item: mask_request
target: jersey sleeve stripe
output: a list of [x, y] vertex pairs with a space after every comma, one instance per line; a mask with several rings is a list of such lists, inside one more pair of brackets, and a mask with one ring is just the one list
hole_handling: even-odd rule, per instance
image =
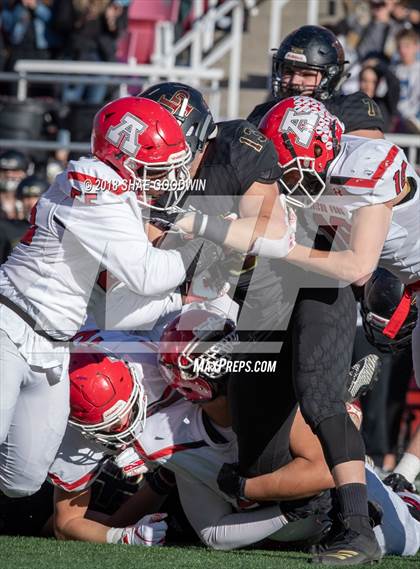
[[81, 478], [73, 482], [67, 482], [63, 480], [57, 475], [49, 471], [48, 477], [52, 483], [56, 486], [60, 487], [68, 491], [72, 491], [81, 489], [85, 487], [86, 483], [91, 482], [99, 473], [101, 469], [96, 469], [86, 474]]
[[134, 444], [135, 447], [141, 455], [147, 458], [147, 460], [154, 461], [164, 457], [170, 456], [178, 452], [190, 449], [194, 449], [201, 448], [209, 445], [203, 440], [199, 440], [201, 441], [197, 441], [180, 444], [173, 445], [148, 454], [145, 451], [137, 440]]
[[395, 145], [393, 145], [384, 160], [379, 165], [371, 179], [363, 178], [349, 178], [337, 176], [332, 176], [330, 182], [333, 184], [350, 186], [351, 187], [361, 187], [373, 189], [386, 171], [392, 164], [400, 149]]

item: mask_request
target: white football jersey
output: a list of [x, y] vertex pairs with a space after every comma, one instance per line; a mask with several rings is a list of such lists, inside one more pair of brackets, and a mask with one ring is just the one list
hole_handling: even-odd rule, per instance
[[342, 148], [339, 155], [332, 164], [328, 171], [326, 190], [317, 203], [303, 212], [314, 233], [320, 225], [335, 228], [333, 249], [348, 249], [352, 225], [352, 218], [355, 211], [363, 207], [387, 202], [396, 198], [403, 189], [407, 177], [414, 178], [417, 187], [412, 198], [393, 208], [392, 220], [379, 261], [379, 266], [387, 269], [407, 284], [420, 280], [420, 180], [413, 168], [410, 166], [404, 153], [400, 148], [388, 141], [380, 139], [376, 140], [346, 135], [342, 139]]
[[[134, 192], [127, 188], [123, 179], [111, 168], [94, 158], [83, 158], [76, 162], [70, 162], [68, 168], [58, 176], [47, 192], [42, 195], [33, 211], [31, 227], [1, 268], [5, 276], [26, 300], [28, 306], [22, 306], [42, 329], [58, 340], [67, 340], [77, 332], [85, 320], [88, 300], [101, 267], [108, 269], [117, 280], [125, 284], [131, 291], [144, 296], [161, 295], [172, 290], [184, 280], [185, 272], [180, 254], [176, 251], [166, 251], [153, 248], [144, 231], [141, 212]], [[0, 293], [3, 287], [0, 277]]]

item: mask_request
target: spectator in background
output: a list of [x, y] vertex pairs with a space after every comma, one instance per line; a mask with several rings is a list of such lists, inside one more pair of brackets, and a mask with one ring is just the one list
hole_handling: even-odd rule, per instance
[[400, 114], [398, 128], [398, 132], [420, 133], [420, 62], [417, 58], [419, 50], [419, 37], [417, 33], [414, 29], [404, 29], [399, 32], [397, 36], [397, 44], [400, 61], [395, 67], [395, 74], [399, 80], [400, 86], [400, 96], [398, 104], [398, 110]]
[[31, 165], [29, 159], [21, 152], [14, 150], [8, 150], [0, 153], [0, 207], [1, 217], [11, 220], [18, 218], [19, 214], [16, 199], [16, 190], [21, 180], [26, 177], [29, 169]]
[[359, 38], [356, 47], [357, 56], [359, 61], [363, 61], [369, 57], [382, 57], [384, 54], [389, 60], [395, 49], [395, 36], [402, 24], [396, 21], [392, 16], [393, 11], [398, 3], [397, 0], [369, 0], [370, 12], [370, 22], [364, 27], [356, 22], [354, 24], [354, 30]]
[[420, 34], [420, 0], [400, 0], [395, 6], [393, 10], [392, 15], [394, 19], [402, 24], [406, 28], [410, 27], [414, 29]]
[[0, 260], [0, 264], [6, 261], [9, 254], [27, 230], [29, 226], [27, 219], [23, 217], [24, 213], [24, 206], [21, 201], [16, 199], [17, 189], [24, 179], [26, 179], [27, 173], [31, 166], [29, 159], [21, 152], [13, 150], [8, 150], [0, 153]]
[[3, 0], [2, 23], [8, 54], [6, 64], [6, 70], [13, 70], [17, 59], [50, 59], [53, 49], [59, 46], [59, 38], [51, 29], [52, 10], [50, 6], [51, 0]]
[[32, 208], [33, 208], [42, 194], [48, 189], [49, 185], [47, 181], [40, 177], [35, 175], [31, 175], [23, 179], [19, 184], [16, 191], [16, 199], [20, 202], [21, 219], [29, 221]]
[[397, 118], [397, 108], [400, 92], [399, 82], [386, 63], [375, 59], [370, 59], [365, 61], [359, 75], [360, 90], [370, 97], [377, 103], [381, 110], [384, 118], [385, 128], [385, 132], [393, 132]]
[[[79, 61], [111, 61], [115, 60], [116, 42], [120, 33], [123, 29], [126, 18], [127, 9], [125, 1], [95, 0], [54, 0], [54, 29], [67, 38], [62, 54], [62, 58]], [[107, 89], [106, 85], [74, 85], [65, 87], [63, 95], [64, 102], [82, 102], [97, 104], [101, 104], [105, 98]]]

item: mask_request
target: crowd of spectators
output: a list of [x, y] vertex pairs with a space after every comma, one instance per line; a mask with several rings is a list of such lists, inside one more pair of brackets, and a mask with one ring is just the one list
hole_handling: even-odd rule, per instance
[[330, 27], [338, 35], [344, 46], [349, 64], [350, 76], [343, 85], [343, 92], [348, 93], [361, 89], [376, 101], [383, 112], [388, 132], [411, 133], [420, 133], [420, 0], [342, 0], [346, 14], [345, 18]]
[[[61, 59], [77, 61], [114, 61], [117, 41], [126, 28], [127, 12], [129, 0], [2, 0], [1, 23], [2, 32], [0, 48], [2, 52], [0, 60], [1, 71], [13, 71], [16, 61], [20, 59]], [[63, 101], [85, 101], [102, 103], [106, 94], [106, 86], [96, 84], [93, 89], [80, 85], [75, 86], [68, 85], [63, 91]]]

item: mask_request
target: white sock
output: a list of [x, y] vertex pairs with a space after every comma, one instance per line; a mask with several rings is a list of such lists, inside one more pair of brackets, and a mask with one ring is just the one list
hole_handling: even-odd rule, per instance
[[414, 483], [415, 480], [420, 471], [420, 459], [416, 456], [410, 453], [405, 452], [403, 456], [398, 464], [394, 470], [395, 473], [402, 474], [410, 483]]
[[125, 528], [110, 528], [107, 533], [106, 540], [107, 543], [115, 543], [113, 544], [119, 543]]

